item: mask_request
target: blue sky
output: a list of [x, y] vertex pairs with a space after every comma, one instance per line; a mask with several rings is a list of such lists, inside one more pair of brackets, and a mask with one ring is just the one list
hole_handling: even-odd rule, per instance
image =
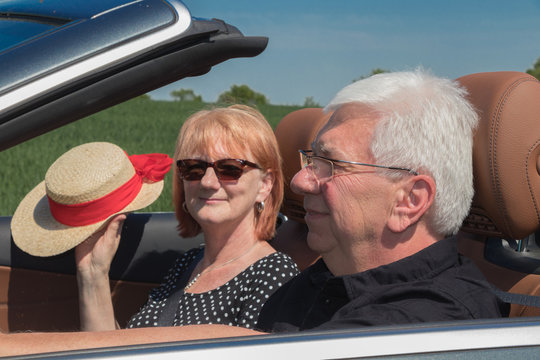
[[219, 18], [237, 27], [246, 35], [269, 37], [269, 44], [265, 51], [255, 58], [233, 59], [214, 67], [211, 72], [200, 77], [186, 79], [150, 93], [153, 99], [170, 99], [169, 92], [181, 88], [192, 89], [206, 101], [215, 101], [220, 93], [229, 89], [232, 84], [244, 84], [265, 95], [274, 104], [303, 104], [307, 96], [324, 106], [343, 87], [359, 77], [368, 75], [372, 69], [381, 68], [393, 71], [408, 70], [421, 66], [440, 76], [451, 78], [477, 72], [509, 70], [524, 71], [531, 67], [540, 56], [540, 0], [343, 0], [272, 0], [268, 1], [248, 0], [183, 0], [193, 15], [205, 18]]

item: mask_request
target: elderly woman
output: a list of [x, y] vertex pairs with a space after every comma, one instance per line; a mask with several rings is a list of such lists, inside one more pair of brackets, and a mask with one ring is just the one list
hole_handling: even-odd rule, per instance
[[[232, 107], [201, 111], [188, 118], [180, 131], [175, 152], [176, 169], [173, 176], [173, 197], [180, 235], [186, 238], [204, 233], [204, 246], [188, 251], [176, 261], [161, 286], [151, 292], [148, 301], [128, 323], [127, 327], [166, 326], [178, 326], [194, 324], [223, 324], [251, 328], [256, 324], [260, 310], [268, 297], [279, 287], [298, 273], [297, 267], [288, 256], [275, 251], [268, 242], [274, 235], [276, 219], [283, 195], [283, 178], [278, 145], [272, 130], [262, 114], [250, 107], [237, 105]], [[96, 235], [98, 239], [81, 244], [77, 249], [77, 259], [81, 304], [81, 321], [83, 330], [104, 330], [114, 327], [112, 304], [105, 312], [92, 292], [95, 282], [92, 257], [98, 260], [101, 275], [108, 272], [114, 251], [103, 257], [96, 257], [100, 245], [107, 244], [108, 249], [116, 250], [123, 214], [112, 220], [104, 234]]]

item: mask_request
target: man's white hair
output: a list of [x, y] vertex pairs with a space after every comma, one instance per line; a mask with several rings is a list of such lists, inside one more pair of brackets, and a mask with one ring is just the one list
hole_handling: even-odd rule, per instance
[[351, 84], [340, 91], [326, 107], [324, 111], [332, 111], [347, 103], [361, 103], [373, 110], [379, 117], [371, 144], [371, 151], [377, 164], [407, 168], [432, 176], [436, 184], [436, 194], [434, 204], [426, 215], [429, 226], [440, 235], [449, 235], [457, 232], [469, 211], [473, 195], [472, 148], [473, 134], [478, 122], [478, 116], [472, 105], [466, 99], [467, 92], [454, 81], [437, 77], [422, 69], [409, 72], [395, 72], [378, 74]]

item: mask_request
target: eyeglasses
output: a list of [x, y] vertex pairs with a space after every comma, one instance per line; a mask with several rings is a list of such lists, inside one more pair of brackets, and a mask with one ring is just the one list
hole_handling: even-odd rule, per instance
[[335, 174], [335, 163], [342, 163], [346, 164], [378, 168], [406, 171], [414, 175], [418, 175], [418, 173], [410, 169], [398, 167], [378, 165], [342, 160], [336, 160], [320, 156], [312, 155], [312, 150], [299, 150], [301, 161], [301, 166], [304, 167], [310, 166], [312, 172], [316, 178], [320, 180], [333, 177]]
[[247, 166], [258, 169], [262, 168], [258, 165], [247, 160], [237, 159], [223, 159], [212, 162], [208, 162], [196, 159], [185, 159], [177, 161], [177, 166], [179, 170], [181, 179], [189, 181], [197, 181], [202, 179], [205, 174], [208, 167], [212, 167], [214, 170], [218, 179], [226, 181], [237, 180], [242, 176], [245, 167]]

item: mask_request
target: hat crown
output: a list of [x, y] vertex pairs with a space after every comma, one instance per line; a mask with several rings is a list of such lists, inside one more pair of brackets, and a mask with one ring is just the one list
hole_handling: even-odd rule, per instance
[[78, 204], [94, 200], [107, 195], [121, 186], [133, 177], [135, 170], [126, 153], [119, 146], [106, 142], [94, 142], [78, 146], [61, 155], [49, 168], [45, 176], [46, 193], [53, 201], [67, 205]]

